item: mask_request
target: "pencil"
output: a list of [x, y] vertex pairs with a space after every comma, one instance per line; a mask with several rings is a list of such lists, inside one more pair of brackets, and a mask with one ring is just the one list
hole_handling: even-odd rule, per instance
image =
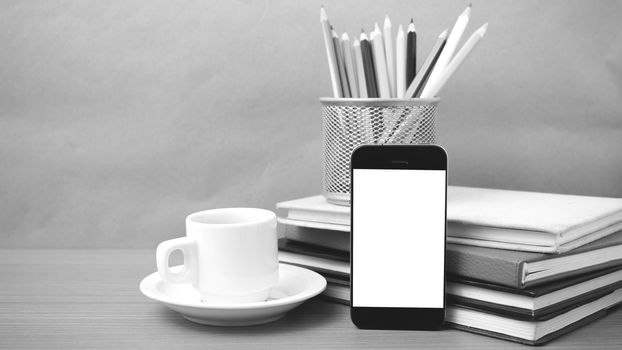
[[429, 76], [434, 68], [436, 62], [442, 51], [447, 39], [448, 29], [445, 29], [438, 37], [438, 38], [419, 71], [405, 93], [404, 98], [420, 97], [419, 96]]
[[422, 95], [423, 98], [432, 97], [436, 96], [441, 90], [449, 79], [454, 73], [483, 37], [485, 34], [489, 23], [486, 23], [472, 34], [456, 55], [450, 62], [440, 78], [437, 80], [436, 85], [430, 87], [430, 90], [427, 95]]
[[334, 49], [336, 54], [337, 64], [343, 95], [342, 97], [348, 98], [351, 97], [349, 85], [347, 75], [345, 69], [344, 57], [343, 56], [340, 39], [337, 34], [335, 30], [331, 28], [332, 32], [332, 37], [334, 45]]
[[409, 96], [405, 96], [406, 82], [406, 44], [404, 38], [404, 32], [401, 24], [397, 30], [396, 41], [396, 98], [409, 98]]
[[359, 89], [359, 98], [368, 98], [367, 90], [364, 67], [362, 52], [360, 42], [359, 40], [353, 40], [353, 50], [354, 58], [357, 74], [357, 81]]
[[389, 83], [390, 95], [392, 97], [396, 97], [396, 70], [393, 46], [392, 25], [388, 15], [386, 14], [383, 27], [383, 40], [384, 44], [385, 54], [387, 65], [387, 71]]
[[411, 84], [416, 74], [416, 42], [417, 36], [415, 26], [412, 18], [407, 30], [406, 41], [406, 85]]
[[325, 10], [322, 5], [320, 12], [320, 21], [322, 28], [323, 35], [326, 52], [333, 93], [334, 98], [343, 97], [338, 76], [338, 71], [332, 38], [332, 35], [330, 29], [330, 24]]
[[370, 36], [370, 40], [372, 44], [374, 62], [376, 71], [376, 81], [380, 98], [390, 98], [391, 96], [390, 92], [386, 58], [385, 55], [382, 34], [377, 23], [376, 23], [374, 31], [371, 32]]
[[369, 98], [375, 98], [379, 97], [376, 80], [375, 71], [375, 67], [371, 45], [366, 35], [363, 31], [360, 36], [360, 43], [364, 65], [364, 69], [366, 82], [367, 93]]
[[[372, 97], [368, 95], [367, 84], [365, 73], [365, 61], [363, 58], [363, 52], [361, 42], [358, 40], [353, 40], [353, 48], [356, 65], [358, 79], [359, 93], [360, 98], [365, 98]], [[361, 130], [364, 143], [373, 142], [373, 127], [371, 121], [370, 110], [365, 108], [361, 110], [360, 119], [359, 132]], [[368, 69], [373, 73], [373, 66]]]
[[430, 96], [430, 89], [438, 84], [438, 80], [441, 78], [442, 74], [452, 57], [468, 23], [471, 10], [471, 3], [461, 14], [456, 21], [454, 26], [448, 36], [447, 41], [437, 61], [433, 70], [429, 77], [427, 82], [424, 87], [421, 96]]
[[351, 97], [355, 98], [359, 98], [359, 91], [357, 79], [357, 73], [356, 69], [355, 62], [352, 55], [352, 48], [349, 37], [347, 33], [343, 33], [341, 39], [342, 51], [344, 58], [345, 68], [348, 81], [350, 89], [350, 93]]

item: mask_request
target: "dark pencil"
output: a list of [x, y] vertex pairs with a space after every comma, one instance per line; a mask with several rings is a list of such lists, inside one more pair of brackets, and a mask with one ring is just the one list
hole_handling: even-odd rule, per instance
[[427, 82], [446, 43], [448, 34], [448, 29], [445, 29], [438, 37], [437, 41], [430, 52], [419, 71], [405, 93], [405, 98], [420, 97], [424, 87]]
[[360, 43], [363, 60], [366, 85], [368, 96], [370, 98], [375, 98], [379, 97], [377, 87], [373, 57], [371, 45], [367, 38], [365, 32], [363, 31], [360, 36]]
[[406, 86], [410, 85], [416, 75], [416, 46], [417, 36], [413, 19], [411, 19], [407, 32], [406, 63]]

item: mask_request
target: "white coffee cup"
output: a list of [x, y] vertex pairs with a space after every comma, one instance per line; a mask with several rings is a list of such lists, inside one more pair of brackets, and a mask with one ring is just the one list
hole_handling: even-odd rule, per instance
[[[267, 299], [271, 289], [278, 281], [278, 261], [277, 250], [276, 217], [272, 211], [253, 208], [223, 208], [194, 213], [186, 217], [186, 236], [162, 242], [157, 248], [156, 256], [158, 271], [163, 280], [176, 283], [193, 283], [200, 293], [204, 302], [237, 303], [263, 301]], [[168, 264], [170, 253], [179, 249], [184, 255], [184, 264], [180, 271], [172, 271]]]

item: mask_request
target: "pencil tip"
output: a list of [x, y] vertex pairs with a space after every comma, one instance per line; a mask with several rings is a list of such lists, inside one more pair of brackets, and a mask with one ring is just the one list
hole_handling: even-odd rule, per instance
[[411, 18], [410, 23], [413, 23], [414, 25], [414, 20], [415, 19]]
[[469, 16], [471, 12], [472, 4], [468, 4], [470, 5], [465, 9], [461, 15], [464, 15]]
[[487, 30], [488, 26], [488, 22], [483, 25], [482, 26], [480, 29], [481, 33], [482, 31], [482, 36]]

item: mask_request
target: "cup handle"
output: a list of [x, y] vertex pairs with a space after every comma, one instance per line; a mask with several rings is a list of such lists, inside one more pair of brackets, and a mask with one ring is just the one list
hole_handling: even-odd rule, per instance
[[[156, 260], [158, 271], [162, 279], [166, 281], [175, 283], [196, 282], [197, 258], [197, 248], [196, 241], [187, 237], [182, 237], [169, 240], [163, 242], [158, 245], [156, 253]], [[184, 259], [184, 264], [180, 271], [172, 271], [169, 266], [169, 258], [171, 253], [176, 250], [180, 250], [182, 252]]]

